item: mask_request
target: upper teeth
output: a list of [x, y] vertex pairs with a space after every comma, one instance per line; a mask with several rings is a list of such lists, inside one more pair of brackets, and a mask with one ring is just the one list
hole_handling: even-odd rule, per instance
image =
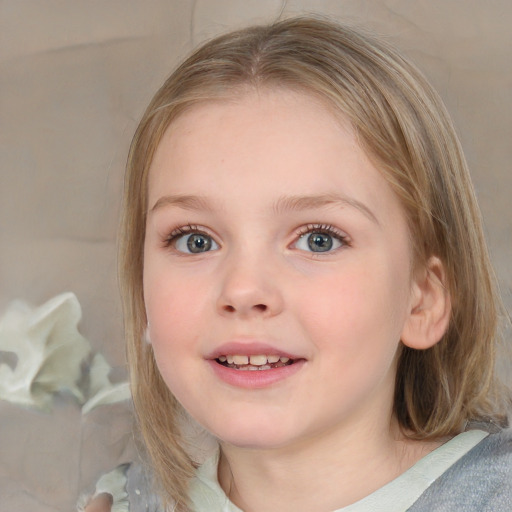
[[289, 360], [289, 358], [285, 356], [271, 355], [227, 355], [225, 356], [219, 356], [218, 359], [221, 362], [226, 362], [229, 364], [241, 365], [245, 365], [250, 364], [254, 366], [262, 366], [268, 364], [276, 363], [279, 361], [286, 364]]

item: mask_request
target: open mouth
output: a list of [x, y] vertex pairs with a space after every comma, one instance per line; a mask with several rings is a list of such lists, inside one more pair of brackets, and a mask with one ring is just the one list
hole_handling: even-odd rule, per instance
[[228, 368], [239, 370], [256, 371], [269, 370], [286, 366], [292, 365], [295, 361], [285, 356], [273, 355], [222, 355], [215, 359], [219, 364]]

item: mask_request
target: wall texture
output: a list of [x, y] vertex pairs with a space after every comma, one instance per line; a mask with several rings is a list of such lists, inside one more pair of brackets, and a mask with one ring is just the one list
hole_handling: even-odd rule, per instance
[[[465, 148], [481, 204], [487, 234], [506, 305], [512, 311], [512, 143], [512, 80], [511, 53], [512, 2], [503, 0], [293, 0], [0, 0], [0, 312], [16, 297], [37, 305], [64, 291], [75, 292], [84, 310], [80, 329], [95, 351], [101, 351], [113, 367], [113, 379], [123, 379], [125, 367], [121, 317], [116, 282], [116, 233], [124, 163], [131, 136], [149, 98], [180, 58], [205, 38], [244, 24], [313, 10], [358, 23], [383, 35], [410, 56], [437, 87], [453, 116]], [[56, 399], [52, 413], [37, 412], [0, 401], [0, 510], [70, 511], [79, 492], [93, 483], [99, 474], [132, 456], [130, 409], [120, 404], [83, 415], [74, 401], [65, 396]]]

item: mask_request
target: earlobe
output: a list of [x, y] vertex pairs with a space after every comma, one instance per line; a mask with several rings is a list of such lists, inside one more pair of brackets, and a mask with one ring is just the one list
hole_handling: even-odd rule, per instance
[[145, 343], [147, 344], [151, 344], [150, 327], [150, 326], [149, 322], [148, 322], [144, 332], [144, 334], [143, 338]]
[[451, 305], [450, 292], [447, 286], [447, 279], [444, 265], [438, 257], [432, 256], [428, 261], [426, 267], [419, 272], [414, 281], [412, 293], [411, 308], [403, 330], [401, 339], [403, 344], [411, 348], [421, 350], [430, 348], [440, 341], [448, 327], [451, 315]]

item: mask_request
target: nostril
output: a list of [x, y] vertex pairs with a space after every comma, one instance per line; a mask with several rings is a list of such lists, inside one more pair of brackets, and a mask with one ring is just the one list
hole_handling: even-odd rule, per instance
[[[256, 304], [251, 308], [259, 312], [265, 312], [268, 310], [268, 306], [264, 304]], [[237, 308], [231, 305], [227, 304], [223, 306], [224, 311], [228, 312], [229, 313], [235, 313], [237, 310]]]

